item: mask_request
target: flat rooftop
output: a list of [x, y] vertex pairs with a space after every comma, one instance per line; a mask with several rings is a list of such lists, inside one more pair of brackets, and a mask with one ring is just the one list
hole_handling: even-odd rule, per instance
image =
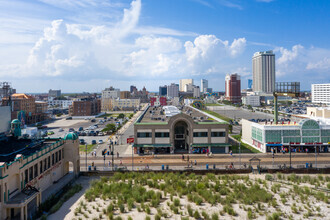
[[8, 137], [7, 140], [4, 140], [0, 141], [0, 162], [4, 162], [9, 163], [15, 160], [15, 158], [17, 154], [21, 154], [24, 156], [28, 156], [41, 149], [46, 146], [50, 146], [51, 144], [55, 142], [55, 140], [43, 140], [33, 141], [30, 139], [16, 139], [12, 137]]
[[[155, 123], [168, 122], [171, 117], [166, 117], [166, 114], [162, 106], [157, 107], [151, 106], [146, 110], [146, 112], [143, 117], [140, 121], [140, 123]], [[212, 118], [201, 112], [196, 110], [193, 108], [186, 106], [180, 107], [177, 108], [181, 111], [181, 113], [188, 115], [196, 122], [217, 122]], [[175, 113], [174, 105], [172, 109]], [[170, 107], [170, 108], [173, 106], [166, 106], [167, 108]]]

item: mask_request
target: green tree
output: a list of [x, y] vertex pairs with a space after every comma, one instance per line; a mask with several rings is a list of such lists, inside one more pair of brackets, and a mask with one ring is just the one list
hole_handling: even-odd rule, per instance
[[111, 123], [112, 124], [107, 124], [103, 130], [101, 131], [104, 132], [110, 132], [111, 130], [113, 133], [116, 129], [116, 128], [115, 124]]
[[125, 114], [121, 113], [118, 115], [119, 120], [120, 118], [124, 118], [125, 116]]

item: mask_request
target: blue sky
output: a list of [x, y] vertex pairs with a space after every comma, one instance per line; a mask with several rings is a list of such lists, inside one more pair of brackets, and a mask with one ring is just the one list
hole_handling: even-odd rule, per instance
[[302, 89], [309, 90], [311, 83], [330, 83], [330, 1], [326, 0], [173, 0], [114, 0], [82, 0], [78, 1], [58, 0], [41, 0], [37, 1], [19, 0], [2, 0], [0, 10], [0, 81], [10, 81], [19, 92], [45, 92], [49, 89], [60, 89], [64, 92], [99, 92], [106, 87], [113, 86], [127, 91], [132, 83], [140, 88], [144, 86], [151, 91], [158, 91], [158, 86], [174, 82], [178, 83], [180, 78], [193, 78], [198, 86], [201, 78], [208, 79], [210, 87], [217, 91], [223, 91], [225, 73], [239, 73], [242, 77], [242, 88], [246, 88], [248, 79], [252, 77], [252, 67], [251, 60], [253, 53], [258, 51], [273, 50], [276, 55], [276, 81], [300, 81]]

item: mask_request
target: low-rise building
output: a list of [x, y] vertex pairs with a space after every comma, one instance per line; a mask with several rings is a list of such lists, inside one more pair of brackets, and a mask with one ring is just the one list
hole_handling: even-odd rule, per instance
[[139, 109], [140, 105], [140, 99], [109, 99], [108, 105], [104, 106], [103, 107], [102, 111], [110, 111], [127, 110], [127, 111], [132, 110]]
[[7, 106], [11, 106], [11, 119], [19, 119], [22, 123], [23, 125], [27, 124], [31, 124], [42, 121], [46, 120], [48, 118], [48, 114], [46, 113], [47, 109], [47, 103], [43, 102], [36, 102], [34, 97], [23, 93], [15, 93], [17, 94], [12, 94], [10, 100], [8, 97], [3, 99], [3, 105]]
[[151, 97], [150, 100], [150, 105], [153, 106], [165, 106], [167, 105], [167, 101], [166, 97], [162, 97], [156, 96], [158, 97]]
[[260, 96], [250, 95], [242, 97], [242, 103], [247, 106], [249, 105], [253, 107], [261, 106], [260, 105]]
[[72, 116], [90, 116], [99, 114], [101, 111], [101, 100], [93, 98], [86, 98], [88, 99], [83, 99], [80, 101], [73, 101], [72, 105], [70, 106], [69, 107], [69, 114]]
[[131, 93], [128, 91], [120, 91], [120, 99], [129, 99], [131, 97]]
[[258, 123], [243, 119], [241, 120], [242, 126], [242, 141], [259, 150], [262, 152], [271, 152], [272, 148], [278, 151], [284, 148], [287, 150], [291, 146], [292, 151], [301, 152], [314, 152], [316, 143], [318, 147], [317, 150], [321, 152], [329, 152], [330, 132], [330, 125], [329, 121], [323, 120], [318, 121], [313, 119], [309, 119], [305, 118], [298, 123], [292, 122], [283, 122], [276, 124], [269, 122], [262, 122]]
[[229, 149], [228, 138], [228, 123], [224, 121], [190, 106], [184, 106], [181, 111], [176, 106], [154, 107], [149, 106], [137, 120], [134, 125], [134, 145], [136, 153], [148, 153], [152, 152], [157, 153], [204, 153], [208, 152], [217, 153], [228, 153]]
[[307, 116], [311, 117], [315, 117], [326, 118], [330, 119], [330, 107], [324, 108], [326, 107], [307, 107]]

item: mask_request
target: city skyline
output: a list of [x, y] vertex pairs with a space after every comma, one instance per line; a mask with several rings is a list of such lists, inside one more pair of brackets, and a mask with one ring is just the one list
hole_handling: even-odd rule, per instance
[[310, 90], [312, 83], [326, 83], [330, 81], [330, 56], [328, 11], [330, 7], [329, 1], [312, 2], [269, 0], [256, 0], [246, 1], [236, 0], [206, 1], [202, 0], [162, 1], [141, 0], [128, 1], [77, 1], [73, 2], [45, 0], [37, 1], [3, 1], [1, 9], [0, 42], [1, 48], [0, 75], [1, 81], [9, 81], [18, 92], [46, 92], [50, 89], [60, 89], [64, 92], [100, 92], [111, 84], [123, 90], [128, 90], [130, 85], [136, 85], [139, 89], [145, 86], [150, 91], [158, 91], [159, 86], [178, 83], [180, 79], [191, 78], [198, 82], [202, 79], [208, 79], [210, 88], [216, 91], [224, 91], [226, 73], [238, 73], [242, 79], [242, 89], [247, 88], [247, 80], [252, 77], [252, 57], [255, 52], [273, 50], [275, 54], [276, 64], [276, 81], [301, 81], [301, 90]]

